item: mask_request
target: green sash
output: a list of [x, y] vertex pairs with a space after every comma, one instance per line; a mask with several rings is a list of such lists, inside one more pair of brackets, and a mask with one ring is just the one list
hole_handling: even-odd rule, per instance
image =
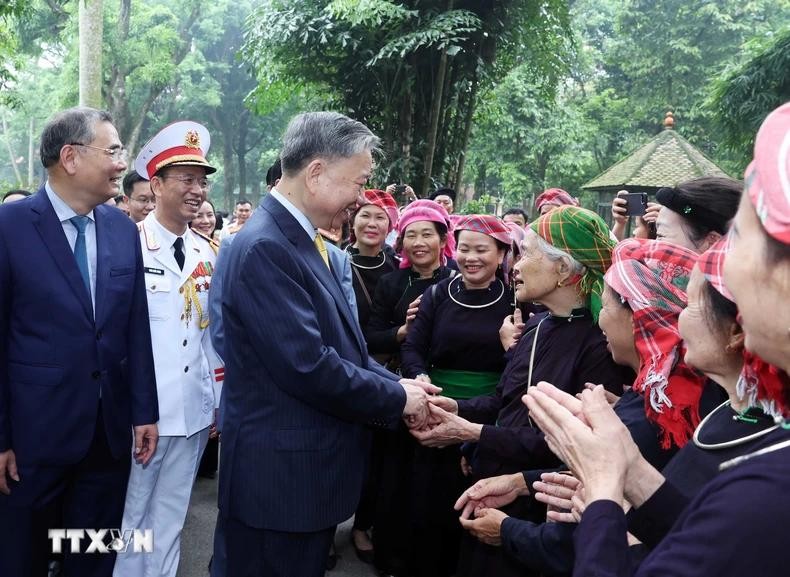
[[441, 369], [433, 368], [429, 375], [433, 384], [443, 389], [441, 395], [457, 399], [467, 399], [492, 393], [498, 384], [501, 374], [496, 372], [481, 372]]

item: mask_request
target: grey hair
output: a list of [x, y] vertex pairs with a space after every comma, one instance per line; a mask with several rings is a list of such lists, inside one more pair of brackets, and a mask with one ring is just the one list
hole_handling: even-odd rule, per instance
[[283, 174], [293, 175], [301, 170], [315, 158], [348, 158], [366, 150], [377, 155], [380, 151], [380, 140], [367, 126], [344, 115], [334, 112], [311, 112], [298, 115], [291, 120], [283, 137], [283, 145], [280, 155]]
[[59, 161], [61, 149], [66, 145], [73, 143], [89, 144], [95, 137], [94, 129], [97, 123], [102, 122], [112, 123], [113, 119], [109, 112], [87, 107], [75, 107], [63, 111], [59, 113], [49, 121], [43, 130], [41, 138], [40, 151], [41, 162], [46, 169], [52, 167]]
[[551, 261], [556, 262], [562, 260], [566, 260], [570, 270], [570, 276], [583, 275], [588, 271], [586, 266], [579, 262], [566, 252], [554, 246], [549, 243], [539, 235], [536, 235], [538, 247]]

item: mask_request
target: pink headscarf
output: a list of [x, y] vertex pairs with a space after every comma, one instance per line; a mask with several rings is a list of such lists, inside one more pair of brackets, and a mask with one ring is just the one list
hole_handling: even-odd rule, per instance
[[535, 203], [535, 208], [538, 213], [544, 205], [560, 206], [565, 205], [580, 206], [578, 200], [570, 195], [567, 191], [559, 188], [551, 188], [546, 190], [537, 197]]
[[766, 233], [783, 244], [790, 244], [790, 102], [774, 110], [765, 120], [758, 131], [755, 142], [754, 158], [747, 168], [745, 174], [746, 190]]
[[[398, 238], [402, 241], [403, 236], [408, 226], [414, 222], [423, 221], [435, 222], [446, 227], [448, 232], [445, 247], [441, 259], [442, 264], [446, 264], [446, 259], [450, 258], [454, 258], [455, 250], [455, 242], [452, 225], [447, 212], [444, 207], [434, 201], [426, 199], [420, 199], [408, 205], [406, 209], [401, 213], [397, 228], [398, 232]], [[402, 249], [399, 255], [401, 259], [400, 267], [402, 269], [411, 267], [410, 261]]]

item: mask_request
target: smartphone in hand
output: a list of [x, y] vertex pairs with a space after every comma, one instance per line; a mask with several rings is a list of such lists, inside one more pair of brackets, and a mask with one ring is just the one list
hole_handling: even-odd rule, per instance
[[641, 216], [645, 214], [648, 201], [648, 197], [647, 193], [630, 193], [628, 194], [620, 195], [620, 198], [624, 198], [626, 201], [626, 216]]

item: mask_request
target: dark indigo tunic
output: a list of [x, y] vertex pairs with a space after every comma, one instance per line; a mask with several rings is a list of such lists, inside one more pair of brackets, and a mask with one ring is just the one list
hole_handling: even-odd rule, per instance
[[[515, 347], [495, 393], [459, 402], [459, 415], [473, 422], [484, 424], [480, 439], [474, 450], [471, 461], [475, 479], [522, 471], [526, 469], [555, 467], [560, 463], [547, 446], [543, 433], [530, 422], [527, 408], [521, 400], [528, 387], [530, 358], [534, 342], [535, 348], [532, 385], [544, 380], [571, 394], [582, 391], [586, 382], [603, 384], [607, 390], [619, 395], [635, 378], [633, 371], [614, 362], [606, 347], [606, 341], [588, 309], [577, 309], [568, 317], [558, 317], [546, 312], [537, 314], [527, 321], [524, 331]], [[473, 577], [502, 577], [535, 575], [517, 561], [503, 554], [503, 549], [486, 545], [466, 535], [458, 575]], [[510, 515], [537, 523], [545, 521], [545, 507], [531, 498], [521, 498], [503, 510]]]
[[387, 247], [377, 255], [373, 257], [359, 255], [359, 249], [350, 246], [345, 249], [350, 255], [352, 270], [352, 283], [356, 298], [358, 318], [361, 327], [365, 327], [369, 320], [372, 302], [378, 282], [385, 275], [397, 269], [398, 265], [391, 248]]
[[442, 266], [435, 270], [431, 278], [421, 279], [419, 274], [410, 268], [396, 270], [390, 273], [383, 275], [377, 284], [373, 297], [373, 303], [367, 324], [362, 326], [370, 354], [391, 353], [399, 353], [401, 343], [397, 341], [396, 334], [400, 326], [404, 324], [409, 304], [422, 294], [429, 287], [457, 272], [448, 267]]
[[[471, 290], [464, 289], [462, 277], [458, 276], [441, 281], [424, 293], [419, 309], [401, 349], [401, 372], [404, 377], [413, 378], [421, 373], [429, 374], [432, 367], [444, 369], [501, 373], [505, 366], [505, 354], [499, 336], [499, 330], [505, 317], [513, 313], [513, 298], [510, 289], [497, 279], [487, 289]], [[492, 302], [501, 293], [501, 298], [490, 306], [483, 308], [466, 308], [451, 299], [448, 290], [452, 284], [454, 298], [464, 304], [476, 306]]]
[[527, 389], [530, 357], [537, 325], [541, 323], [537, 337], [532, 378], [532, 385], [545, 380], [571, 395], [581, 392], [586, 382], [601, 384], [609, 391], [621, 396], [625, 386], [630, 385], [635, 377], [631, 369], [616, 364], [607, 349], [605, 338], [587, 309], [576, 309], [571, 317], [557, 317], [547, 313], [537, 314], [527, 321], [524, 331], [502, 376], [495, 393], [459, 402], [459, 415], [472, 422], [484, 424], [473, 465], [476, 477], [488, 477], [530, 469], [554, 467], [560, 464], [548, 448], [542, 432], [530, 422], [527, 408], [521, 400]]
[[[704, 486], [691, 501], [668, 481], [639, 509], [648, 509], [655, 522], [672, 527], [636, 571], [631, 564], [626, 538], [626, 517], [618, 504], [607, 500], [595, 501], [589, 505], [575, 534], [576, 563], [573, 577], [626, 577], [692, 577], [705, 576], [728, 577], [787, 575], [788, 571], [786, 553], [789, 536], [784, 524], [790, 516], [790, 446], [760, 456], [756, 456], [720, 473]], [[789, 431], [778, 429], [753, 444], [752, 449], [764, 448], [788, 439]]]

